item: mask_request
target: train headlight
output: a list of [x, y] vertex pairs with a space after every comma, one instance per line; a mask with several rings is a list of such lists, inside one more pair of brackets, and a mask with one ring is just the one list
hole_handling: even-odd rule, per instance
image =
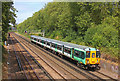
[[98, 60], [97, 58], [97, 62], [98, 64]]
[[87, 60], [87, 63], [89, 63], [89, 60]]

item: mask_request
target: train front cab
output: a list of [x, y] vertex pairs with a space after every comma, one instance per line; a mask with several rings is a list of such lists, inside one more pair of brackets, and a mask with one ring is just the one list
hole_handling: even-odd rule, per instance
[[94, 67], [98, 69], [99, 69], [100, 59], [100, 51], [86, 51], [86, 61], [85, 65], [88, 67]]

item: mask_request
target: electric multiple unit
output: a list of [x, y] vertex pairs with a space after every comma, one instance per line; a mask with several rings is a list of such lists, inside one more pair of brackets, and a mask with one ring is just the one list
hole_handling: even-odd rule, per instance
[[52, 50], [62, 56], [65, 55], [63, 56], [69, 57], [69, 58], [74, 60], [77, 61], [77, 66], [82, 67], [86, 69], [89, 67], [93, 67], [97, 68], [100, 63], [100, 51], [97, 49], [91, 47], [79, 45], [66, 42], [64, 42], [52, 39], [42, 37], [38, 36], [31, 35], [31, 42], [33, 42], [41, 45], [42, 46], [43, 46]]

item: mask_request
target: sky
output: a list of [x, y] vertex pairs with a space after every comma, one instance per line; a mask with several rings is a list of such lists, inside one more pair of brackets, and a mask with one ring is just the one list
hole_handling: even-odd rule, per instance
[[17, 25], [18, 24], [22, 22], [28, 18], [28, 17], [32, 17], [33, 14], [41, 9], [45, 6], [46, 3], [47, 5], [47, 2], [22, 2], [16, 1], [18, 2], [14, 2], [14, 7], [19, 11], [17, 12], [16, 13], [17, 16], [16, 21]]
[[[36, 12], [38, 11], [41, 9], [45, 6], [45, 4], [47, 4], [48, 2], [52, 2], [53, 0], [13, 0], [14, 1], [14, 6], [19, 11], [15, 13], [17, 14], [16, 22], [18, 24], [22, 22], [25, 20], [29, 17], [31, 17]], [[69, 0], [72, 1], [72, 0]], [[56, 0], [57, 1], [57, 0]], [[73, 1], [74, 1], [74, 0]]]

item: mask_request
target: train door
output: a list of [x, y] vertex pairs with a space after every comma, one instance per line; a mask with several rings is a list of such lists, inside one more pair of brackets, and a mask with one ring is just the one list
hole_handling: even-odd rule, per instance
[[62, 52], [64, 55], [64, 44], [62, 47]]
[[90, 54], [91, 58], [91, 64], [95, 64], [96, 58], [96, 51], [92, 51], [90, 52], [91, 56]]
[[78, 50], [74, 49], [74, 56], [73, 56], [75, 60], [77, 60], [79, 63], [81, 59], [80, 57], [81, 53], [80, 55], [81, 52]]
[[70, 57], [74, 58], [74, 48], [71, 48], [71, 52], [72, 56]]
[[57, 44], [55, 44], [55, 50], [57, 53]]

